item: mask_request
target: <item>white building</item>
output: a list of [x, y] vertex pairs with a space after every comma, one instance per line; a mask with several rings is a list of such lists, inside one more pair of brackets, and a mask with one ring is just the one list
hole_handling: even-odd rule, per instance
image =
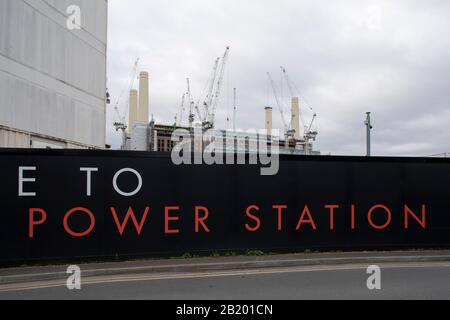
[[[105, 103], [106, 83], [107, 21], [108, 0], [0, 0], [0, 147], [41, 148], [105, 148], [105, 138], [106, 107]], [[81, 8], [81, 30], [70, 30], [67, 25], [68, 15], [67, 10], [72, 4]]]

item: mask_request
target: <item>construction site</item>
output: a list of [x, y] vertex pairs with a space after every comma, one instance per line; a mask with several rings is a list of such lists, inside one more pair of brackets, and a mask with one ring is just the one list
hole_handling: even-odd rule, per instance
[[[291, 64], [289, 69], [271, 64], [259, 65], [252, 75], [266, 81], [270, 98], [263, 100], [262, 81], [245, 88], [230, 86], [224, 78], [227, 70], [235, 65], [230, 61], [231, 48], [224, 45], [225, 52], [220, 51], [205, 55], [207, 60], [178, 74], [165, 98], [167, 102], [160, 103], [161, 92], [162, 74], [153, 75], [157, 65], [147, 58], [133, 60], [135, 56], [143, 53], [138, 51], [126, 60], [132, 70], [128, 77], [128, 67], [124, 67], [125, 81], [118, 74], [108, 75], [108, 61], [118, 57], [108, 47], [108, 2], [74, 0], [70, 4], [83, 9], [83, 25], [73, 30], [67, 28], [67, 1], [34, 0], [5, 0], [0, 3], [1, 25], [0, 34], [0, 148], [119, 150], [150, 152], [171, 152], [177, 142], [172, 133], [177, 129], [192, 131], [199, 127], [216, 141], [231, 133], [238, 140], [247, 140], [230, 151], [248, 153], [254, 151], [253, 145], [262, 139], [268, 143], [279, 142], [281, 154], [310, 155], [330, 154], [328, 145], [334, 137], [330, 131], [330, 107], [320, 115], [323, 126], [321, 132], [321, 151], [316, 147], [319, 134], [318, 116], [304, 96], [306, 80], [288, 59], [281, 58], [274, 63]], [[448, 158], [450, 154], [426, 141], [421, 144], [430, 149], [409, 152], [389, 140], [381, 153], [378, 140], [376, 154], [411, 155]], [[361, 141], [358, 136], [347, 151], [340, 142], [335, 144], [338, 148], [332, 154], [358, 155], [363, 146], [361, 121]], [[334, 101], [320, 101], [320, 94], [313, 97], [314, 103], [321, 106], [321, 112]], [[249, 123], [249, 117], [256, 119], [250, 127], [237, 128], [237, 123]], [[250, 94], [256, 99], [243, 101], [239, 97]], [[164, 74], [173, 72], [167, 59]], [[366, 121], [368, 138], [373, 126]], [[235, 46], [232, 50], [243, 51], [242, 46]], [[347, 119], [341, 120], [348, 125], [355, 125]], [[199, 95], [193, 94], [203, 88], [207, 88]], [[276, 68], [271, 74], [265, 68]], [[403, 143], [407, 149], [416, 146]], [[380, 126], [378, 132], [389, 130]], [[229, 109], [229, 101], [232, 101], [232, 113]], [[296, 83], [302, 83], [299, 91]], [[114, 103], [112, 97], [119, 97]], [[111, 86], [116, 81], [118, 86]]]
[[[193, 134], [199, 129], [211, 138], [199, 148], [204, 149], [211, 145], [212, 141], [231, 139], [236, 141], [234, 149], [224, 149], [224, 152], [245, 153], [257, 152], [258, 143], [263, 140], [270, 144], [277, 142], [280, 154], [305, 155], [320, 155], [319, 151], [314, 150], [314, 144], [318, 134], [316, 113], [308, 122], [302, 116], [300, 97], [295, 95], [295, 85], [291, 80], [285, 68], [281, 67], [282, 74], [289, 91], [290, 113], [286, 114], [286, 97], [281, 97], [279, 93], [279, 87], [285, 83], [276, 84], [269, 72], [267, 75], [283, 126], [282, 131], [274, 127], [274, 108], [270, 106], [261, 107], [261, 112], [264, 116], [265, 121], [260, 127], [249, 133], [246, 129], [240, 131], [236, 127], [236, 120], [239, 110], [237, 99], [237, 88], [233, 88], [233, 129], [222, 129], [217, 126], [217, 112], [220, 107], [223, 93], [224, 79], [231, 47], [226, 47], [223, 56], [216, 58], [207, 87], [206, 95], [197, 98], [192, 95], [190, 78], [186, 78], [186, 92], [182, 92], [181, 105], [174, 109], [175, 116], [173, 124], [156, 123], [150, 115], [150, 109], [153, 115], [158, 113], [158, 107], [150, 104], [149, 72], [145, 71], [139, 72], [139, 58], [134, 64], [130, 80], [129, 87], [125, 89], [129, 94], [129, 99], [125, 102], [118, 100], [114, 107], [116, 115], [115, 129], [122, 135], [122, 150], [156, 152], [171, 152], [178, 142], [173, 132], [177, 130], [187, 130]], [[138, 79], [138, 90], [133, 87]], [[263, 132], [257, 132], [260, 128], [264, 128]], [[196, 147], [195, 152], [203, 151]]]
[[[293, 83], [284, 68], [279, 69], [284, 77], [282, 83], [276, 83], [268, 72], [266, 79], [270, 85], [273, 96], [272, 102], [260, 107], [260, 124], [254, 128], [235, 128], [240, 114], [250, 110], [249, 106], [239, 104], [237, 93], [239, 88], [225, 88], [224, 78], [230, 63], [230, 47], [226, 46], [223, 54], [211, 59], [213, 67], [202, 94], [194, 96], [190, 79], [195, 78], [204, 71], [209, 69], [208, 64], [188, 70], [189, 74], [179, 81], [185, 89], [181, 92], [169, 92], [172, 97], [182, 97], [180, 104], [170, 107], [173, 121], [161, 116], [164, 107], [152, 102], [152, 98], [161, 94], [150, 87], [151, 70], [143, 70], [140, 57], [135, 61], [125, 88], [119, 92], [118, 87], [108, 91], [107, 63], [108, 51], [108, 5], [106, 1], [94, 1], [88, 4], [83, 1], [75, 1], [75, 7], [83, 8], [83, 25], [73, 30], [67, 27], [67, 6], [63, 2], [55, 4], [49, 1], [19, 1], [7, 0], [0, 3], [3, 25], [0, 34], [0, 147], [6, 148], [119, 150], [170, 153], [178, 141], [172, 137], [175, 130], [182, 129], [193, 133], [196, 128], [212, 137], [200, 149], [211, 147], [213, 141], [224, 139], [226, 135], [238, 141], [234, 148], [229, 148], [223, 152], [251, 153], [257, 151], [256, 145], [262, 140], [269, 144], [278, 143], [282, 154], [313, 155], [321, 154], [313, 148], [318, 133], [315, 114], [309, 121], [303, 117], [301, 102]], [[224, 101], [233, 100], [233, 115], [226, 120], [234, 124], [226, 128], [220, 127], [218, 113], [223, 117]], [[115, 137], [111, 137], [112, 132], [108, 132], [110, 113], [114, 113]], [[121, 137], [121, 147], [106, 144], [108, 139], [116, 140], [117, 135]], [[274, 128], [274, 120], [279, 115], [283, 128]], [[48, 47], [59, 48], [44, 55], [48, 50], [39, 43], [46, 42]], [[289, 95], [284, 95], [282, 87], [289, 87]], [[21, 17], [30, 22], [20, 26]], [[112, 104], [112, 96], [120, 97]], [[162, 80], [155, 78], [152, 83]]]
[[[0, 300], [156, 300], [150, 315], [216, 317], [276, 314], [287, 309], [270, 300], [450, 299], [450, 218], [448, 207], [450, 176], [450, 153], [438, 153], [448, 148], [449, 96], [448, 79], [450, 44], [447, 40], [450, 4], [413, 4], [409, 1], [383, 1], [366, 15], [375, 1], [320, 2], [314, 1], [222, 1], [0, 0], [0, 224]], [[292, 314], [299, 311], [298, 303], [292, 302]], [[175, 300], [167, 305], [159, 301]]]
[[[220, 128], [217, 119], [226, 97], [224, 78], [229, 63], [230, 47], [226, 47], [224, 54], [210, 61], [214, 63], [204, 95], [196, 96], [192, 94], [190, 78], [195, 77], [203, 70], [193, 69], [183, 80], [184, 92], [170, 92], [172, 97], [182, 96], [181, 103], [171, 108], [175, 120], [157, 123], [154, 118], [158, 118], [164, 106], [151, 103], [151, 96], [158, 96], [159, 92], [150, 90], [151, 73], [141, 69], [141, 58], [135, 61], [127, 84], [122, 93], [109, 91], [107, 75], [108, 39], [108, 3], [104, 1], [74, 1], [75, 7], [83, 8], [83, 25], [73, 30], [67, 28], [67, 6], [66, 2], [5, 0], [0, 3], [2, 27], [0, 31], [0, 147], [8, 148], [57, 149], [90, 149], [94, 150], [111, 149], [107, 142], [107, 114], [115, 112], [114, 126], [122, 141], [120, 150], [152, 152], [171, 152], [177, 142], [172, 139], [175, 129], [184, 129], [193, 132], [196, 127], [209, 134], [213, 140], [231, 133], [236, 139], [245, 141], [229, 151], [245, 153], [254, 152], [253, 144], [263, 139], [269, 143], [280, 140], [280, 153], [304, 155], [320, 154], [312, 147], [318, 133], [315, 123], [316, 115], [308, 121], [302, 117], [301, 99], [295, 92], [295, 87], [283, 67], [284, 84], [275, 83], [269, 73], [267, 80], [271, 86], [276, 107], [261, 105], [261, 122], [254, 133], [248, 133], [248, 128], [236, 129], [236, 120], [241, 112], [249, 107], [238, 105], [237, 88], [233, 88], [233, 129]], [[284, 128], [274, 128], [274, 116], [279, 115]], [[290, 90], [290, 96], [280, 94], [280, 86], [287, 86]], [[111, 104], [112, 96], [119, 96], [117, 102]], [[259, 134], [259, 129], [266, 129], [264, 134]], [[20, 25], [21, 20], [29, 22]], [[161, 80], [153, 78], [153, 83]], [[280, 134], [274, 132], [280, 129]]]

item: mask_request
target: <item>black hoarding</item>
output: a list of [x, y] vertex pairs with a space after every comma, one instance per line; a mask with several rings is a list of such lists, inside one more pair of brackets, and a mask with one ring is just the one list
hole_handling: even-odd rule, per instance
[[327, 157], [281, 157], [278, 175], [262, 176], [259, 166], [247, 165], [174, 165], [169, 155], [156, 154], [91, 151], [56, 151], [0, 150], [1, 194], [0, 224], [0, 263], [19, 263], [23, 261], [156, 255], [176, 255], [184, 253], [250, 250], [276, 251], [281, 250], [342, 250], [450, 247], [450, 213], [448, 207], [450, 195], [450, 161], [446, 159]]

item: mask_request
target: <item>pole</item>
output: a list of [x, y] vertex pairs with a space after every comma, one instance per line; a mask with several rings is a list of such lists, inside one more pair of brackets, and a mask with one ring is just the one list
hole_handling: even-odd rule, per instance
[[371, 132], [373, 128], [373, 127], [371, 124], [371, 112], [366, 112], [367, 118], [365, 123], [367, 131], [367, 157], [371, 157]]
[[195, 118], [194, 114], [193, 113], [194, 102], [192, 100], [192, 96], [190, 84], [190, 80], [191, 79], [187, 78], [187, 87], [188, 93], [187, 91], [189, 103], [189, 129], [191, 130], [193, 129], [193, 125]]
[[233, 132], [236, 132], [236, 120], [237, 106], [236, 102], [237, 98], [237, 90], [238, 89], [234, 88], [234, 99], [233, 116]]

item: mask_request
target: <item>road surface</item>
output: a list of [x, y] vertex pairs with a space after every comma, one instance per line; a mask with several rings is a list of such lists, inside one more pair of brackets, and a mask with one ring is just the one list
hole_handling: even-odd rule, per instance
[[235, 300], [323, 299], [450, 299], [450, 263], [439, 263], [381, 264], [381, 290], [367, 290], [367, 265], [350, 265], [247, 270], [184, 274], [146, 274], [113, 276], [82, 279], [82, 290], [69, 291], [63, 281], [51, 281], [16, 285], [0, 286], [0, 300], [21, 299], [101, 299], [198, 300]]

